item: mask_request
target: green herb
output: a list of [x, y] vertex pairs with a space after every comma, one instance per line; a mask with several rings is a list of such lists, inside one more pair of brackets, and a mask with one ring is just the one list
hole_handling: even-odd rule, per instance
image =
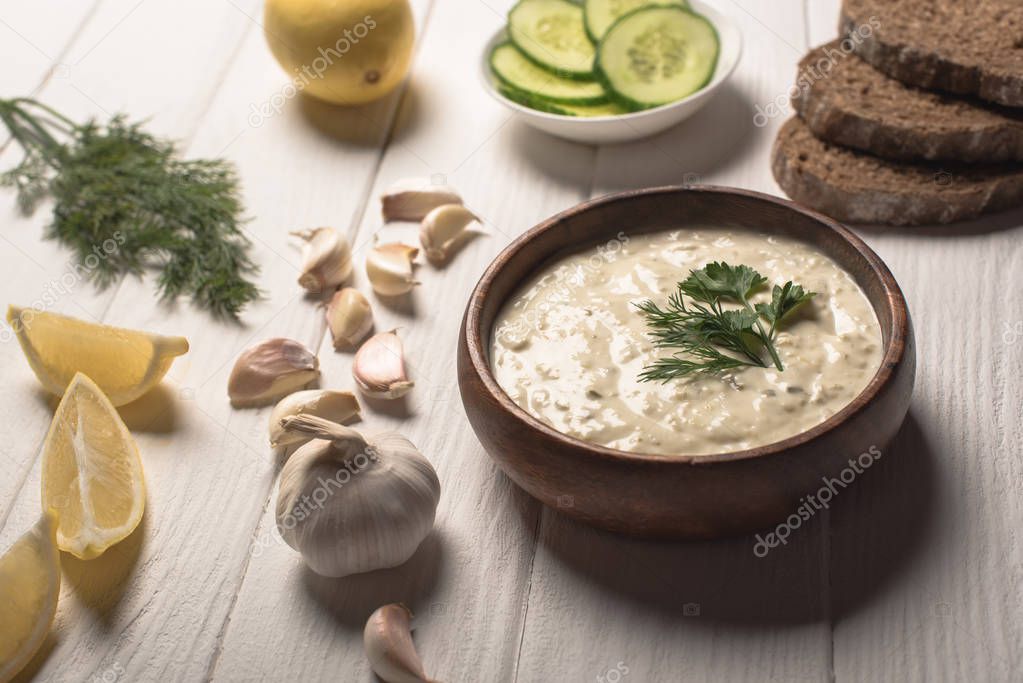
[[[640, 381], [666, 381], [701, 373], [714, 373], [745, 366], [770, 367], [760, 352], [766, 350], [774, 366], [780, 371], [785, 370], [774, 344], [780, 322], [790, 313], [815, 295], [790, 281], [781, 286], [774, 285], [771, 303], [752, 305], [748, 298], [768, 281], [749, 266], [714, 262], [699, 270], [691, 271], [687, 279], [679, 283], [677, 291], [670, 295], [665, 309], [649, 300], [636, 305], [646, 319], [657, 348], [678, 349], [673, 355], [659, 359], [640, 373]], [[740, 308], [724, 309], [722, 302], [738, 303]], [[683, 297], [692, 299], [688, 305]]]
[[188, 294], [196, 304], [216, 315], [236, 317], [245, 305], [261, 295], [249, 278], [258, 271], [247, 252], [249, 243], [241, 231], [242, 211], [237, 175], [232, 165], [224, 160], [180, 160], [173, 143], [156, 138], [118, 114], [104, 126], [91, 121], [80, 125], [34, 99], [0, 99], [0, 119], [25, 152], [20, 164], [0, 175], [0, 184], [15, 188], [21, 210], [30, 215], [47, 194], [54, 200], [53, 215], [46, 234], [72, 249], [86, 276], [102, 288], [124, 274], [141, 275], [146, 268], [161, 268], [158, 283], [161, 296], [167, 301]]

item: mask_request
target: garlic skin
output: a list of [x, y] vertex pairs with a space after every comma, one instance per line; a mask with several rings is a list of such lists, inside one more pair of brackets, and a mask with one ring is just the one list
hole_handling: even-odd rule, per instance
[[382, 606], [374, 611], [367, 621], [364, 631], [364, 649], [374, 672], [386, 683], [433, 683], [426, 675], [412, 639], [410, 622], [413, 615], [405, 605], [397, 603]]
[[406, 179], [395, 182], [381, 197], [382, 214], [385, 221], [420, 221], [435, 207], [446, 204], [461, 204], [462, 200], [457, 191], [446, 185], [436, 185], [425, 179]]
[[335, 350], [354, 347], [369, 334], [373, 327], [373, 319], [372, 310], [369, 302], [363, 294], [354, 288], [346, 287], [336, 292], [326, 307], [326, 319], [332, 338]]
[[404, 362], [403, 345], [395, 330], [375, 334], [361, 346], [355, 356], [352, 369], [353, 377], [360, 390], [369, 397], [384, 399], [396, 399], [408, 393], [414, 387], [414, 382], [410, 381], [407, 375]]
[[366, 272], [371, 285], [375, 292], [381, 296], [390, 297], [398, 296], [408, 293], [418, 282], [413, 279], [412, 264], [419, 252], [418, 248], [399, 243], [386, 243], [372, 248], [367, 256], [366, 267]]
[[290, 233], [304, 240], [302, 273], [298, 281], [299, 285], [310, 292], [319, 293], [337, 287], [350, 277], [353, 269], [351, 248], [348, 241], [331, 228], [323, 227], [310, 230]]
[[420, 232], [420, 240], [428, 259], [434, 262], [442, 262], [446, 260], [449, 250], [468, 225], [473, 222], [479, 222], [479, 218], [468, 209], [460, 204], [447, 204], [435, 208], [422, 220]]
[[236, 407], [249, 407], [267, 405], [284, 396], [304, 387], [319, 376], [318, 358], [302, 344], [294, 340], [283, 338], [272, 338], [247, 349], [236, 360], [228, 381], [228, 392], [232, 405]]
[[313, 571], [326, 577], [341, 577], [400, 565], [409, 559], [432, 529], [440, 493], [440, 482], [430, 462], [404, 436], [391, 432], [367, 438], [357, 431], [311, 415], [284, 418], [282, 426], [287, 431], [315, 437], [296, 450], [282, 469], [276, 507], [277, 527], [286, 543], [300, 552], [304, 560]]
[[299, 415], [311, 415], [327, 419], [336, 423], [342, 423], [360, 415], [360, 406], [356, 396], [350, 392], [314, 389], [295, 392], [281, 399], [272, 410], [269, 420], [269, 441], [272, 448], [290, 446], [305, 443], [313, 437], [295, 432], [286, 432], [281, 424], [284, 418]]

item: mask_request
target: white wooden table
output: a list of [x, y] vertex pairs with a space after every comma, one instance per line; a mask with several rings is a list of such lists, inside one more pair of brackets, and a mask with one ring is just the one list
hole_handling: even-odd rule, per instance
[[[877, 466], [765, 560], [754, 557], [752, 539], [675, 545], [637, 542], [595, 532], [538, 506], [493, 467], [466, 423], [456, 387], [454, 348], [464, 302], [485, 265], [516, 235], [550, 214], [603, 192], [696, 180], [778, 193], [769, 171], [769, 149], [781, 118], [756, 128], [752, 114], [787, 90], [804, 49], [834, 36], [839, 0], [717, 0], [745, 31], [745, 54], [736, 76], [715, 101], [684, 126], [645, 142], [599, 149], [566, 143], [514, 123], [478, 86], [478, 50], [502, 21], [510, 0], [414, 0], [419, 48], [408, 87], [374, 106], [344, 113], [294, 99], [262, 122], [251, 113], [287, 83], [264, 44], [259, 0], [1, 0], [0, 5], [0, 93], [33, 94], [76, 118], [123, 112], [150, 119], [153, 131], [179, 139], [189, 156], [227, 156], [237, 164], [244, 182], [253, 246], [267, 298], [247, 311], [242, 326], [217, 323], [184, 303], [173, 310], [155, 305], [152, 281], [128, 279], [103, 292], [83, 282], [58, 292], [70, 255], [42, 237], [47, 210], [28, 220], [16, 214], [10, 192], [0, 193], [2, 301], [31, 305], [58, 291], [48, 308], [83, 318], [189, 337], [192, 351], [176, 362], [162, 387], [123, 412], [142, 450], [150, 497], [141, 530], [94, 562], [63, 558], [64, 584], [53, 633], [22, 678], [54, 681], [372, 680], [361, 647], [361, 629], [370, 610], [388, 601], [406, 601], [417, 614], [417, 644], [430, 673], [443, 681], [1023, 681], [1023, 295], [1023, 213], [941, 230], [860, 231], [892, 268], [908, 297], [917, 330], [919, 365], [914, 403], [902, 434]], [[399, 428], [436, 464], [444, 487], [435, 532], [408, 565], [375, 575], [329, 581], [310, 574], [277, 534], [272, 514], [278, 463], [265, 442], [267, 410], [233, 411], [226, 400], [226, 378], [235, 355], [254, 341], [283, 334], [319, 350], [326, 387], [349, 388], [351, 355], [333, 353], [319, 309], [296, 286], [298, 254], [286, 231], [329, 224], [348, 234], [360, 255], [382, 226], [376, 196], [398, 177], [443, 175], [484, 219], [487, 236], [472, 241], [446, 270], [423, 267], [413, 306], [398, 311], [377, 305], [379, 327], [401, 326], [417, 383], [407, 416], [366, 411], [365, 429]], [[6, 547], [39, 516], [39, 448], [52, 412], [7, 330], [0, 345], [0, 546]], [[9, 147], [0, 160], [5, 168], [16, 158]]]

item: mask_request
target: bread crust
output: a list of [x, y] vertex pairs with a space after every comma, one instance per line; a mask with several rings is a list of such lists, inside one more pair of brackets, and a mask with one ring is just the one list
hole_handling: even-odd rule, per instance
[[[899, 30], [888, 26], [903, 24], [907, 18], [892, 15], [906, 5], [884, 0], [843, 0], [840, 33], [848, 37], [858, 36], [854, 49], [860, 57], [884, 73], [903, 82], [917, 87], [979, 97], [984, 100], [1011, 107], [1023, 107], [1023, 48], [1011, 28], [1023, 29], [1023, 8], [1013, 0], [937, 0], [937, 9], [960, 13], [965, 20], [980, 22], [978, 15], [991, 19], [991, 27], [972, 26], [971, 34], [984, 43], [957, 46], [953, 40], [940, 47], [914, 41], [921, 35], [942, 35], [955, 25], [945, 22], [938, 12], [913, 17], [917, 30]], [[880, 24], [877, 30], [857, 31], [874, 15]], [[991, 59], [981, 58], [985, 51], [992, 55]]]
[[[1023, 161], [1023, 113], [981, 104], [977, 101], [923, 91], [903, 84], [866, 64], [856, 54], [841, 53], [838, 40], [810, 51], [800, 64], [800, 74], [829, 55], [839, 55], [826, 78], [802, 80], [808, 85], [792, 101], [793, 107], [818, 138], [893, 160], [961, 161], [969, 163]], [[916, 114], [916, 118], [905, 115], [908, 111]]]
[[963, 168], [944, 168], [940, 166], [891, 162], [859, 152], [831, 146], [815, 138], [803, 121], [795, 116], [782, 126], [772, 152], [772, 170], [777, 183], [790, 198], [843, 222], [903, 226], [952, 223], [1023, 204], [1023, 169], [1017, 167]]

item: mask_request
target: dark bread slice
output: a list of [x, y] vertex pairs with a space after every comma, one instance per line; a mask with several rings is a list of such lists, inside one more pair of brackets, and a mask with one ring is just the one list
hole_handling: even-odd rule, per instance
[[908, 86], [885, 75], [840, 46], [840, 41], [834, 41], [811, 51], [799, 64], [799, 92], [792, 100], [793, 106], [815, 135], [824, 140], [895, 160], [943, 160], [967, 162], [988, 162], [1023, 161], [1023, 111], [983, 104], [976, 100], [935, 93]]
[[816, 138], [800, 118], [794, 117], [783, 125], [776, 140], [772, 155], [772, 168], [776, 181], [790, 198], [838, 220], [847, 222], [895, 225], [916, 225], [954, 222], [1023, 204], [1023, 166], [944, 166], [887, 161], [867, 154], [828, 144]]
[[1019, 0], [843, 0], [840, 32], [854, 40], [856, 53], [876, 68], [901, 81], [919, 87], [975, 96], [985, 100], [1009, 106], [1023, 107], [1023, 3]]

